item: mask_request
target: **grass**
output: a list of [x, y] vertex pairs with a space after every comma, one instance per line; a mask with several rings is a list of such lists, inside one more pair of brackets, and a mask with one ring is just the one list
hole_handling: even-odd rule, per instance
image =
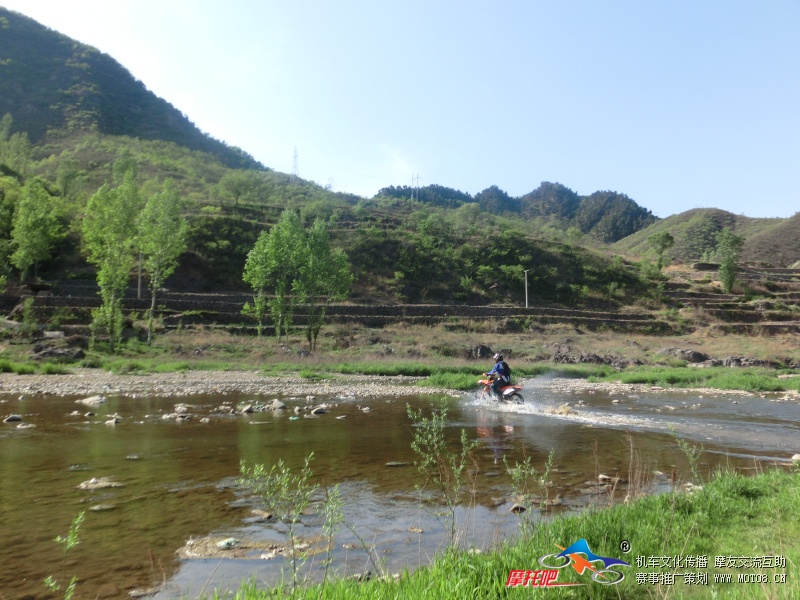
[[775, 392], [795, 390], [800, 391], [800, 378], [778, 379], [781, 372], [758, 367], [733, 369], [722, 367], [705, 368], [701, 369], [688, 367], [642, 367], [599, 377], [590, 377], [589, 381], [617, 381], [628, 384], [641, 384], [658, 385], [664, 387], [683, 387], [710, 388], [726, 390], [740, 390], [752, 392]]
[[[681, 491], [642, 498], [633, 502], [542, 522], [526, 538], [507, 543], [487, 553], [447, 551], [435, 558], [430, 565], [392, 579], [358, 583], [346, 579], [292, 590], [281, 586], [268, 590], [258, 590], [253, 582], [244, 583], [235, 596], [238, 600], [256, 600], [269, 598], [318, 599], [467, 599], [527, 598], [543, 593], [549, 598], [623, 598], [631, 600], [657, 598], [738, 598], [800, 598], [800, 579], [795, 568], [800, 562], [800, 522], [795, 511], [800, 498], [800, 475], [776, 469], [750, 478], [733, 472], [720, 472], [701, 489], [688, 494]], [[523, 587], [505, 587], [510, 570], [540, 570], [539, 557], [554, 553], [582, 538], [596, 554], [628, 561], [631, 567], [617, 567], [626, 577], [616, 585], [602, 585], [592, 581], [588, 572], [581, 574], [569, 567], [558, 571], [558, 582], [584, 583], [581, 587], [534, 590]], [[726, 557], [765, 557], [785, 557], [785, 568], [728, 567]], [[735, 583], [739, 574], [766, 576], [768, 583]], [[699, 573], [708, 577], [708, 585], [687, 583], [686, 573], [694, 577]], [[715, 583], [714, 575], [732, 574], [734, 583]], [[623, 553], [619, 548], [622, 541], [630, 542], [630, 553]], [[775, 583], [774, 575], [786, 574], [786, 583]], [[697, 564], [697, 557], [704, 557], [708, 565]], [[676, 556], [684, 564], [675, 565]]]
[[10, 361], [6, 359], [0, 359], [0, 373], [14, 373], [19, 375], [23, 375], [39, 373], [44, 374], [64, 374], [69, 372], [68, 368], [62, 365], [49, 362], [39, 363]]

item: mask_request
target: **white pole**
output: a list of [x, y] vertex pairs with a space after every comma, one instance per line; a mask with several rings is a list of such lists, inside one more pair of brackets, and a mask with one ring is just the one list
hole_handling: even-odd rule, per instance
[[528, 270], [524, 270], [525, 276], [525, 304], [526, 310], [529, 306], [528, 299]]

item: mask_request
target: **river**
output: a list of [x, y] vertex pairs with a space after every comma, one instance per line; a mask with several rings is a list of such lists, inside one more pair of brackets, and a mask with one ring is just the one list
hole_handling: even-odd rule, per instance
[[[514, 500], [504, 461], [512, 465], [528, 457], [540, 472], [551, 450], [555, 454], [546, 498], [558, 504], [543, 511], [545, 515], [623, 501], [625, 496], [669, 490], [693, 479], [689, 461], [677, 442], [679, 438], [701, 453], [696, 468], [703, 479], [719, 466], [750, 472], [786, 462], [800, 447], [800, 403], [779, 396], [705, 392], [598, 390], [542, 378], [525, 382], [525, 405], [494, 405], [475, 394], [371, 398], [282, 396], [286, 410], [229, 414], [223, 409], [270, 402], [277, 397], [233, 394], [182, 397], [112, 396], [96, 408], [77, 404], [78, 396], [2, 396], [0, 415], [19, 414], [24, 421], [0, 424], [0, 534], [3, 540], [0, 599], [49, 598], [42, 582], [48, 574], [61, 581], [78, 576], [77, 597], [121, 598], [136, 590], [167, 600], [232, 588], [251, 576], [264, 585], [292, 577], [288, 559], [279, 553], [286, 540], [285, 524], [265, 520], [252, 510], [264, 507], [237, 482], [240, 465], [284, 463], [296, 471], [312, 451], [313, 483], [321, 487], [340, 486], [347, 526], [336, 533], [329, 569], [338, 576], [385, 570], [389, 574], [425, 564], [450, 541], [446, 509], [424, 500], [417, 488], [422, 482], [411, 446], [414, 431], [406, 406], [429, 413], [432, 404], [447, 398], [447, 435], [452, 449], [457, 450], [460, 430], [479, 443], [465, 478], [466, 494], [455, 514], [460, 545], [487, 547], [518, 532], [518, 516], [511, 512]], [[313, 548], [320, 548], [321, 518], [311, 513], [302, 518], [296, 534]], [[55, 537], [66, 534], [73, 519], [84, 509], [87, 513], [78, 535], [80, 544], [64, 555]], [[320, 578], [325, 552], [309, 556], [301, 573]], [[331, 412], [311, 419], [293, 408], [330, 402]], [[120, 487], [80, 488], [105, 476]], [[216, 551], [217, 544], [233, 538], [231, 550]], [[185, 405], [187, 418], [179, 418], [175, 406]], [[107, 424], [114, 414], [122, 418], [116, 425]]]

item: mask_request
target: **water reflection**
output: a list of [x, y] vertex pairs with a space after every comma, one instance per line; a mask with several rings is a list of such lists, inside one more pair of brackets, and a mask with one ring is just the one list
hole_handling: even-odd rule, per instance
[[[259, 560], [179, 559], [175, 553], [191, 538], [227, 538], [280, 542], [280, 527], [252, 518], [256, 502], [235, 485], [240, 462], [271, 464], [280, 459], [295, 468], [313, 451], [315, 482], [323, 486], [340, 485], [346, 504], [346, 516], [356, 533], [344, 529], [336, 539], [332, 566], [340, 575], [376, 569], [375, 562], [392, 572], [426, 563], [448, 538], [439, 507], [420, 502], [406, 403], [428, 410], [433, 398], [373, 399], [368, 413], [341, 399], [334, 413], [317, 418], [296, 418], [291, 408], [309, 403], [306, 399], [284, 399], [290, 410], [229, 416], [217, 410], [223, 402], [268, 401], [272, 399], [230, 395], [225, 397], [159, 398], [111, 398], [89, 418], [73, 398], [31, 397], [22, 401], [7, 399], [0, 413], [19, 413], [36, 429], [19, 430], [12, 423], [0, 426], [0, 532], [4, 545], [0, 587], [7, 598], [43, 596], [42, 580], [49, 574], [65, 579], [78, 574], [80, 597], [123, 598], [132, 589], [166, 583], [156, 598], [177, 598], [206, 588], [234, 586], [247, 576], [273, 583], [286, 567], [286, 559]], [[672, 478], [689, 478], [689, 469], [673, 438], [676, 434], [704, 447], [703, 466], [705, 474], [718, 465], [748, 468], [791, 456], [800, 446], [798, 404], [766, 398], [699, 397], [667, 392], [613, 397], [606, 393], [561, 395], [538, 382], [525, 385], [529, 403], [521, 407], [492, 405], [473, 396], [449, 400], [447, 437], [456, 447], [461, 428], [480, 443], [469, 481], [474, 490], [456, 516], [466, 544], [489, 545], [517, 531], [516, 517], [510, 513], [509, 482], [502, 460], [512, 463], [528, 458], [540, 470], [552, 449], [555, 453], [552, 495], [561, 494], [563, 511], [622, 498], [628, 492], [624, 483], [611, 490], [594, 486], [600, 473], [627, 479], [633, 463], [653, 486], [670, 487]], [[80, 535], [81, 541], [64, 565], [59, 545], [53, 542], [80, 510], [101, 506], [103, 510], [89, 512]], [[77, 489], [81, 481], [112, 476], [124, 487], [93, 490]], [[196, 418], [183, 421], [162, 418], [182, 401]], [[308, 537], [319, 534], [319, 518], [311, 515], [299, 535]], [[573, 412], [559, 416], [549, 412], [570, 401]], [[105, 425], [108, 416], [118, 412], [124, 419], [116, 426]], [[370, 559], [361, 543], [377, 548]], [[322, 558], [314, 557], [308, 566], [318, 567]], [[69, 416], [79, 406], [81, 416]]]

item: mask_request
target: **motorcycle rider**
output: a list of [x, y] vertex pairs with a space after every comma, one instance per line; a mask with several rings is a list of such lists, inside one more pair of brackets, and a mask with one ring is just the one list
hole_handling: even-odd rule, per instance
[[502, 354], [497, 353], [492, 357], [495, 361], [495, 366], [490, 372], [484, 373], [484, 375], [493, 379], [491, 386], [492, 393], [499, 399], [501, 396], [501, 388], [511, 384], [510, 369], [504, 360]]

